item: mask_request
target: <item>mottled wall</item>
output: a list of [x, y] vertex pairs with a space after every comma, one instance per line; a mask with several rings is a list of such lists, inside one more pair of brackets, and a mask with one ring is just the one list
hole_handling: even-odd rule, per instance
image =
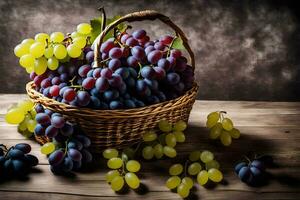
[[[196, 79], [200, 86], [199, 99], [240, 100], [265, 100], [298, 101], [300, 97], [300, 63], [299, 50], [300, 43], [299, 22], [296, 15], [297, 11], [292, 3], [284, 1], [241, 1], [175, 0], [109, 0], [105, 1], [93, 0], [0, 0], [0, 93], [23, 93], [28, 79], [22, 68], [18, 66], [18, 62], [13, 53], [14, 46], [24, 38], [31, 37], [38, 32], [46, 32], [50, 33], [54, 31], [72, 32], [78, 23], [85, 22], [99, 14], [96, 9], [100, 5], [104, 5], [109, 16], [126, 13], [143, 9], [155, 9], [171, 17], [185, 32], [190, 40], [193, 49], [196, 55]], [[133, 25], [145, 27], [151, 35], [156, 36], [171, 31], [158, 22], [152, 23], [137, 23]]]

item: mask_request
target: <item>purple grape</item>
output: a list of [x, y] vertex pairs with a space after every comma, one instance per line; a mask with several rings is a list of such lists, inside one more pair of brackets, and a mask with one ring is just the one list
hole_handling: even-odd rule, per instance
[[33, 80], [34, 80], [34, 79], [37, 75], [35, 72], [31, 72], [30, 75], [30, 79]]
[[68, 71], [67, 74], [71, 77], [73, 77], [78, 74], [77, 73], [78, 68], [74, 65], [72, 65], [68, 67]]
[[172, 57], [168, 57], [167, 60], [169, 61], [171, 69], [173, 67], [175, 67], [176, 63], [176, 58]]
[[58, 67], [57, 72], [60, 74], [67, 73], [68, 71], [68, 67], [64, 65], [62, 65]]
[[137, 78], [138, 75], [135, 69], [131, 67], [128, 67], [128, 69], [131, 77], [132, 76], [133, 78]]
[[143, 80], [137, 80], [136, 85], [136, 90], [139, 92], [144, 92], [146, 90], [147, 86], [146, 82]]
[[157, 64], [159, 68], [160, 67], [162, 68], [166, 71], [170, 70], [171, 66], [170, 62], [166, 59], [164, 58], [163, 58], [159, 60]]
[[153, 68], [156, 74], [155, 73], [155, 77], [159, 80], [161, 80], [165, 78], [166, 74], [165, 70], [163, 68], [157, 67], [155, 67]]
[[56, 128], [62, 128], [65, 124], [65, 120], [63, 116], [59, 115], [53, 115], [51, 118], [51, 124]]
[[101, 71], [101, 77], [103, 77], [109, 79], [112, 77], [112, 73], [113, 73], [111, 69], [107, 68], [103, 68]]
[[263, 162], [258, 160], [254, 160], [251, 162], [251, 166], [255, 167], [262, 171], [266, 170], [265, 169], [265, 166]]
[[161, 51], [164, 51], [165, 47], [165, 46], [162, 42], [158, 42], [154, 44], [154, 48]]
[[64, 96], [63, 95], [65, 91], [66, 90], [70, 88], [71, 87], [65, 86], [63, 87], [61, 87], [59, 93], [60, 96]]
[[54, 166], [58, 165], [63, 161], [64, 157], [64, 152], [61, 150], [57, 150], [52, 153], [50, 155], [48, 159], [50, 165]]
[[31, 146], [29, 144], [25, 143], [19, 143], [17, 144], [16, 144], [14, 148], [20, 150], [24, 153], [26, 154], [30, 153], [31, 149]]
[[161, 59], [163, 55], [161, 51], [157, 50], [154, 50], [150, 52], [147, 56], [148, 61], [153, 64], [156, 64], [158, 61], [159, 60]]
[[37, 124], [34, 131], [34, 134], [38, 136], [42, 136], [45, 135], [45, 129], [41, 124]]
[[132, 37], [132, 36], [128, 34], [125, 34], [121, 36], [121, 43], [124, 43], [122, 44], [126, 43], [126, 40], [131, 37]]
[[107, 101], [111, 101], [117, 99], [119, 96], [119, 92], [116, 90], [108, 90], [103, 93], [103, 98]]
[[113, 73], [119, 75], [124, 79], [128, 78], [129, 76], [129, 72], [128, 68], [123, 67], [118, 69]]
[[147, 46], [145, 49], [145, 52], [147, 56], [151, 51], [155, 50], [154, 46], [150, 45], [151, 46]]
[[155, 77], [156, 73], [154, 69], [152, 67], [148, 66], [144, 66], [141, 70], [141, 75], [143, 78], [152, 79]]
[[168, 35], [166, 35], [162, 36], [159, 40], [161, 42], [165, 45], [167, 45], [171, 44], [174, 38], [172, 36]]
[[100, 99], [94, 96], [91, 96], [90, 106], [93, 108], [97, 109], [100, 108], [101, 104], [100, 100], [98, 100]]
[[85, 57], [88, 62], [91, 63], [94, 61], [94, 51], [89, 51], [86, 55]]
[[78, 91], [77, 96], [77, 102], [79, 106], [87, 106], [89, 104], [90, 100], [90, 96], [88, 92], [86, 91]]
[[186, 69], [187, 65], [186, 61], [182, 59], [179, 59], [182, 57], [179, 58], [176, 60], [176, 64], [174, 68], [175, 71], [182, 72]]
[[82, 83], [83, 88], [84, 88], [88, 90], [92, 89], [95, 85], [95, 81], [96, 82], [94, 78], [90, 77], [88, 77], [84, 79]]
[[53, 77], [51, 81], [52, 85], [59, 85], [61, 82], [60, 78], [57, 76], [55, 77]]
[[121, 58], [123, 53], [121, 49], [119, 47], [116, 47], [112, 48], [109, 52], [109, 57], [111, 58], [115, 58], [116, 59]]
[[35, 119], [36, 120], [38, 124], [45, 125], [51, 124], [50, 123], [50, 119], [49, 115], [48, 115], [44, 113], [37, 113]]
[[52, 84], [51, 83], [51, 79], [49, 78], [44, 79], [41, 83], [41, 87], [45, 89], [46, 88], [50, 87]]
[[138, 67], [138, 60], [133, 56], [129, 56], [127, 59], [127, 65], [131, 67]]
[[74, 131], [74, 130], [73, 126], [69, 123], [68, 122], [66, 123], [65, 124], [60, 130], [61, 134], [68, 137], [72, 135]]
[[182, 56], [182, 54], [180, 50], [176, 49], [172, 49], [171, 51], [171, 55], [170, 53], [171, 57], [178, 58]]
[[240, 179], [244, 182], [248, 182], [252, 175], [251, 174], [250, 168], [247, 166], [243, 166], [245, 167], [242, 167], [239, 171], [238, 175]]
[[74, 89], [69, 88], [65, 90], [64, 89], [63, 98], [63, 99], [69, 102], [73, 101], [76, 97], [76, 91], [75, 93]]
[[87, 64], [82, 66], [78, 69], [78, 73], [81, 77], [85, 78], [86, 77], [88, 72], [91, 70], [91, 66]]
[[157, 80], [152, 80], [145, 78], [144, 80], [151, 90], [157, 90], [158, 89], [158, 85], [159, 85]]
[[60, 75], [60, 80], [63, 82], [67, 82], [69, 79], [69, 77], [67, 73], [64, 73]]
[[53, 138], [53, 137], [57, 136], [58, 132], [58, 129], [56, 128], [52, 125], [51, 125], [47, 127], [45, 131], [45, 135], [49, 138]]
[[108, 54], [111, 49], [115, 47], [115, 45], [113, 41], [109, 40], [106, 41], [101, 45], [100, 50], [101, 53], [105, 53]]
[[83, 145], [83, 147], [88, 148], [91, 144], [91, 140], [87, 137], [84, 135], [76, 135], [76, 139], [78, 139]]
[[86, 46], [85, 48], [84, 46], [83, 52], [86, 54], [91, 51], [93, 51], [93, 50], [90, 46]]
[[154, 46], [154, 42], [153, 41], [149, 41], [145, 43], [144, 47], [153, 46]]
[[133, 57], [134, 56], [137, 60], [142, 60], [145, 56], [145, 52], [143, 48], [139, 46], [135, 46], [131, 49], [131, 53]]
[[87, 77], [93, 77], [93, 75], [94, 69], [92, 69], [87, 73]]
[[81, 153], [82, 155], [82, 161], [86, 163], [87, 163], [91, 162], [93, 158], [91, 153], [87, 150], [86, 149], [82, 149]]
[[132, 37], [128, 38], [126, 41], [126, 45], [130, 46], [131, 47], [138, 45], [138, 41]]
[[107, 79], [102, 77], [101, 77], [97, 79], [95, 85], [97, 89], [99, 92], [103, 92], [109, 88], [109, 84]]
[[111, 59], [108, 63], [109, 70], [110, 69], [113, 71], [117, 70], [121, 65], [121, 61], [118, 59]]
[[177, 73], [173, 72], [169, 73], [168, 73], [166, 78], [167, 78], [168, 83], [171, 85], [177, 85], [175, 84], [179, 83], [180, 79], [180, 77]]
[[59, 88], [61, 89], [67, 86], [67, 83], [63, 83], [65, 82], [59, 84]]
[[121, 86], [122, 82], [123, 84], [122, 77], [120, 75], [113, 73], [115, 74], [113, 74], [111, 79], [109, 79], [109, 85], [113, 87], [117, 87], [116, 88]]
[[35, 110], [37, 113], [41, 113], [44, 112], [44, 109], [42, 105], [40, 104], [36, 104], [35, 109]]
[[81, 161], [82, 157], [82, 154], [76, 149], [72, 148], [68, 150], [68, 158], [69, 156], [72, 160], [77, 161]]
[[96, 68], [93, 72], [93, 77], [96, 79], [100, 77], [101, 75], [101, 68]]
[[109, 105], [110, 109], [121, 109], [123, 106], [123, 104], [119, 101], [111, 101]]
[[146, 35], [146, 31], [141, 29], [137, 30], [135, 30], [132, 34], [132, 36], [136, 39], [141, 39], [145, 37]]
[[63, 162], [62, 165], [62, 170], [65, 172], [70, 172], [72, 170], [73, 166], [73, 162], [71, 158], [67, 157], [65, 157]]

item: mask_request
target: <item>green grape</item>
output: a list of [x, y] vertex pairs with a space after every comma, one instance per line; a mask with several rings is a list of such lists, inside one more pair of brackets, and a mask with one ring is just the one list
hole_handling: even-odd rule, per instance
[[18, 103], [17, 107], [25, 113], [29, 112], [30, 111], [31, 111], [34, 106], [34, 104], [31, 100], [27, 99], [28, 100], [24, 100]]
[[28, 67], [25, 69], [28, 74], [29, 74], [34, 71], [34, 67]]
[[20, 43], [22, 44], [18, 44], [14, 49], [14, 52], [17, 57], [20, 57], [24, 55], [29, 54], [29, 49], [31, 45], [27, 43]]
[[54, 56], [58, 59], [62, 59], [66, 57], [67, 55], [67, 51], [65, 46], [61, 44], [58, 44], [54, 46], [54, 50], [53, 53], [54, 51]]
[[164, 155], [168, 156], [168, 157], [172, 158], [176, 157], [177, 153], [175, 149], [171, 147], [168, 146], [164, 146], [163, 149]]
[[194, 151], [190, 153], [189, 156], [189, 160], [193, 162], [198, 161], [200, 158], [201, 152], [199, 151]]
[[24, 39], [21, 43], [22, 44], [29, 44], [30, 45], [34, 43], [35, 41], [35, 40], [31, 38], [26, 38], [28, 39]]
[[176, 188], [181, 182], [181, 181], [180, 177], [176, 176], [172, 176], [169, 178], [168, 179], [165, 184], [167, 188], [171, 190], [172, 189]]
[[209, 179], [213, 181], [214, 182], [220, 182], [223, 178], [223, 174], [217, 169], [213, 168], [208, 171], [208, 175]]
[[180, 164], [173, 164], [169, 169], [169, 174], [173, 176], [180, 175], [183, 171], [183, 166]]
[[196, 175], [197, 174], [201, 171], [202, 168], [200, 164], [201, 163], [195, 162], [191, 164], [190, 164], [188, 168], [188, 174], [192, 175]]
[[162, 120], [160, 121], [159, 121], [158, 125], [160, 130], [164, 132], [170, 132], [172, 129], [172, 125], [166, 120]]
[[173, 130], [176, 131], [181, 131], [181, 132], [185, 130], [187, 127], [187, 123], [185, 121], [181, 120], [180, 120], [174, 124]]
[[153, 149], [154, 151], [154, 156], [158, 159], [162, 158], [164, 154], [163, 153], [163, 146], [160, 144], [156, 144]]
[[215, 160], [213, 160], [206, 163], [206, 169], [208, 170], [212, 168], [220, 169], [218, 168], [220, 168], [220, 164]]
[[122, 153], [123, 154], [125, 154], [126, 155], [128, 159], [133, 159], [135, 154], [135, 151], [131, 148], [125, 148]]
[[139, 162], [135, 160], [129, 160], [126, 164], [126, 169], [130, 172], [138, 172], [140, 170], [141, 166]]
[[61, 32], [55, 32], [51, 34], [50, 37], [50, 41], [56, 43], [61, 43], [64, 39], [64, 34]]
[[223, 129], [222, 124], [219, 122], [211, 128], [210, 133], [209, 135], [210, 139], [217, 139], [220, 135]]
[[121, 176], [116, 176], [112, 179], [111, 184], [111, 186], [112, 190], [117, 191], [121, 190], [123, 188], [124, 184], [124, 178]]
[[38, 75], [44, 74], [46, 72], [47, 68], [47, 59], [45, 57], [41, 57], [37, 59], [36, 58], [34, 65], [34, 72]]
[[120, 176], [120, 174], [118, 170], [109, 170], [111, 171], [107, 172], [105, 177], [108, 184], [109, 183], [114, 179], [112, 178], [115, 178], [116, 176]]
[[214, 112], [210, 113], [207, 117], [206, 127], [207, 126], [209, 128], [213, 127], [218, 121], [220, 117], [220, 113], [218, 112]]
[[27, 125], [24, 119], [18, 126], [18, 128], [20, 131], [24, 131], [27, 130]]
[[36, 121], [31, 119], [31, 120], [28, 121], [26, 125], [27, 125], [27, 129], [31, 132], [34, 132], [35, 128], [37, 124], [37, 122]]
[[182, 143], [180, 142], [184, 142], [186, 138], [185, 137], [184, 133], [180, 131], [176, 131], [172, 133], [175, 135], [176, 139], [176, 141]]
[[190, 191], [189, 187], [185, 184], [181, 183], [177, 188], [177, 193], [183, 198], [189, 197], [188, 196]]
[[34, 66], [35, 59], [31, 54], [28, 54], [24, 55], [20, 58], [19, 63], [21, 66], [25, 68], [32, 67]]
[[75, 31], [73, 33], [72, 31], [71, 37], [73, 40], [78, 37], [81, 37], [85, 35], [78, 33], [80, 32]]
[[55, 145], [51, 142], [47, 142], [49, 143], [45, 143], [41, 148], [41, 153], [47, 155], [51, 154], [55, 149]]
[[140, 181], [138, 177], [137, 177], [135, 173], [129, 172], [125, 174], [125, 180], [129, 187], [133, 189], [137, 189], [140, 185]]
[[154, 151], [152, 146], [145, 146], [142, 151], [142, 155], [144, 159], [148, 160], [152, 159], [154, 155]]
[[59, 65], [59, 61], [54, 57], [52, 57], [48, 59], [47, 64], [47, 65], [50, 70], [56, 70], [57, 69]]
[[200, 171], [200, 172], [197, 176], [197, 182], [201, 185], [203, 186], [204, 185], [208, 182], [208, 172], [205, 170], [204, 170]]
[[75, 37], [77, 38], [73, 39], [73, 44], [75, 44], [81, 48], [84, 48], [86, 45], [86, 38], [84, 37]]
[[192, 178], [188, 177], [184, 177], [182, 180], [182, 184], [184, 184], [190, 189], [193, 187], [194, 183]]
[[212, 152], [205, 150], [207, 151], [203, 151], [200, 156], [201, 161], [205, 163], [212, 161], [214, 158], [214, 154]]
[[222, 121], [222, 125], [225, 130], [230, 131], [233, 129], [233, 125], [232, 121], [228, 118], [224, 118]]
[[53, 51], [54, 51], [52, 46], [50, 46], [46, 48], [44, 54], [45, 57], [49, 59], [50, 58], [53, 56]]
[[72, 58], [77, 58], [81, 55], [81, 51], [82, 52], [80, 47], [79, 46], [75, 44], [72, 44], [68, 46], [67, 49], [68, 55]]
[[119, 154], [117, 149], [116, 149], [111, 148], [104, 150], [102, 154], [104, 158], [109, 159], [113, 158], [118, 157], [118, 153]]
[[45, 33], [39, 33], [35, 35], [35, 41], [44, 43], [44, 44], [48, 43], [46, 42], [50, 40], [50, 39], [49, 35]]
[[230, 136], [229, 132], [225, 131], [222, 131], [221, 135], [220, 136], [221, 143], [225, 146], [229, 146], [232, 142], [231, 136]]
[[112, 157], [114, 158], [110, 158], [107, 163], [107, 166], [111, 169], [119, 169], [121, 166], [122, 168], [123, 162], [121, 158]]
[[230, 136], [235, 139], [238, 139], [240, 136], [240, 131], [238, 129], [234, 128], [230, 131], [229, 132]]
[[157, 134], [153, 131], [148, 131], [143, 135], [143, 139], [145, 142], [149, 142], [153, 141], [157, 139]]
[[41, 42], [36, 42], [31, 45], [29, 50], [31, 55], [36, 58], [38, 58], [44, 55], [45, 49], [45, 44]]
[[168, 134], [167, 134], [165, 138], [165, 143], [166, 141], [167, 146], [171, 147], [175, 147], [176, 145], [176, 138], [174, 134], [170, 133]]
[[165, 145], [165, 139], [166, 135], [167, 134], [163, 133], [158, 136], [158, 141], [159, 139], [160, 144]]
[[22, 122], [24, 120], [25, 116], [23, 111], [18, 108], [13, 108], [11, 109], [6, 113], [5, 118], [6, 122], [10, 124], [18, 124]]
[[92, 28], [90, 24], [86, 23], [82, 23], [78, 25], [77, 28], [77, 32], [81, 34], [87, 35], [87, 34], [91, 33]]
[[21, 133], [24, 137], [28, 139], [32, 137], [33, 136], [33, 132], [31, 132], [27, 130], [25, 130], [25, 131]]
[[35, 119], [35, 117], [37, 113], [35, 109], [33, 107], [30, 111], [30, 113], [32, 117], [32, 119]]

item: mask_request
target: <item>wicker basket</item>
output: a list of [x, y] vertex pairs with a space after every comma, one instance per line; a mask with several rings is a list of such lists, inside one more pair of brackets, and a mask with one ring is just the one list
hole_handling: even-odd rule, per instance
[[[91, 150], [94, 152], [99, 152], [105, 148], [110, 147], [122, 148], [131, 145], [140, 141], [144, 132], [148, 129], [154, 128], [161, 119], [165, 119], [173, 123], [179, 120], [188, 121], [189, 115], [196, 97], [198, 87], [196, 83], [189, 91], [187, 91], [184, 95], [172, 100], [144, 107], [133, 109], [111, 110], [95, 110], [87, 108], [80, 108], [65, 104], [46, 97], [34, 89], [34, 82], [30, 82], [26, 85], [26, 89], [29, 96], [35, 103], [39, 103], [49, 109], [63, 114], [70, 120], [79, 124], [82, 129], [90, 138], [92, 142]], [[144, 20], [152, 20], [159, 19], [166, 24], [173, 28], [178, 36], [183, 40], [183, 44], [187, 50], [191, 58], [191, 63], [194, 70], [195, 66], [195, 62], [193, 53], [187, 42], [187, 39], [183, 32], [167, 17], [155, 11], [146, 10], [129, 14], [122, 17], [107, 26], [99, 36], [95, 50], [95, 58], [98, 65], [100, 61], [99, 54], [99, 48], [107, 32], [111, 30], [119, 24], [126, 21], [128, 22]], [[40, 137], [35, 139], [42, 144], [46, 142], [48, 138], [42, 138]]]

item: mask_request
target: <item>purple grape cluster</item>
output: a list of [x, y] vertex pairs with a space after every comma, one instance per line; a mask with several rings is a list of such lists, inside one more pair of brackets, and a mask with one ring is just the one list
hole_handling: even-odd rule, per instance
[[126, 32], [121, 33], [115, 38], [111, 38], [104, 42], [100, 48], [101, 66], [96, 65], [94, 59], [94, 52], [89, 46], [83, 49], [84, 60], [73, 59], [69, 62], [61, 65], [56, 71], [48, 71], [44, 74], [37, 76], [32, 72], [31, 77], [36, 86], [36, 89], [48, 97], [64, 103], [80, 107], [89, 107], [95, 109], [127, 109], [141, 107], [162, 102], [176, 98], [182, 95], [193, 86], [194, 76], [193, 70], [180, 50], [172, 48], [173, 37], [169, 35], [165, 35], [158, 40], [151, 41], [145, 30], [137, 30], [130, 34]]
[[92, 162], [92, 155], [88, 149], [90, 147], [91, 143], [90, 139], [84, 135], [80, 128], [75, 124], [71, 123], [66, 120], [64, 116], [58, 113], [54, 113], [48, 109], [44, 109], [42, 105], [37, 104], [35, 108], [36, 112], [37, 112], [36, 117], [37, 124], [35, 129], [34, 134], [38, 136], [46, 136], [52, 140], [52, 143], [56, 145], [56, 150], [51, 153], [48, 158], [49, 163], [51, 166], [51, 171], [55, 174], [64, 174], [72, 171], [81, 169], [82, 165]]

